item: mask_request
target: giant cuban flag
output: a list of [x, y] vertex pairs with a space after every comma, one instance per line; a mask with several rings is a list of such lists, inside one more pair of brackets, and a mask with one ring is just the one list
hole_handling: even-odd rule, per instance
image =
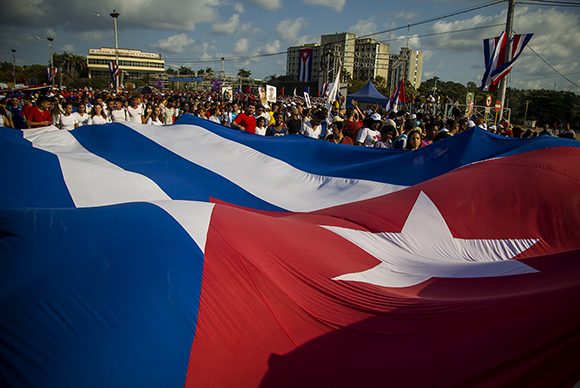
[[546, 137], [524, 140], [504, 138], [475, 129], [413, 152], [337, 145], [296, 136], [266, 138], [239, 132], [189, 116], [172, 126], [152, 127], [133, 123], [80, 127], [70, 132], [47, 128], [23, 132], [0, 128], [0, 378], [2, 386], [83, 387], [239, 387], [477, 385], [574, 385], [580, 377], [580, 256], [580, 149], [575, 141]]

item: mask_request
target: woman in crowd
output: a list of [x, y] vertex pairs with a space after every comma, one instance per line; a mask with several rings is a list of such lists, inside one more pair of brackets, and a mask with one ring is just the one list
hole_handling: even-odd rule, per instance
[[78, 110], [76, 113], [76, 117], [78, 122], [78, 126], [88, 125], [90, 119], [90, 115], [86, 112], [86, 105], [84, 102], [80, 102], [78, 106]]
[[284, 122], [284, 117], [282, 113], [277, 111], [274, 115], [274, 124], [268, 127], [267, 131], [266, 132], [266, 136], [283, 136], [288, 134], [288, 130]]
[[161, 126], [164, 125], [161, 116], [161, 108], [158, 106], [153, 106], [153, 108], [150, 104], [147, 108], [146, 120], [146, 124], [149, 125]]
[[0, 127], [8, 127], [13, 128], [13, 124], [11, 119], [8, 114], [6, 108], [6, 103], [3, 99], [0, 103]]
[[416, 150], [422, 147], [422, 137], [421, 132], [417, 129], [413, 129], [415, 130], [410, 131], [408, 135], [407, 143], [405, 149], [408, 150]]
[[73, 113], [73, 106], [72, 102], [64, 102], [64, 113], [59, 114], [58, 122], [57, 126], [61, 129], [71, 131], [78, 127], [77, 115]]
[[255, 134], [258, 135], [265, 136], [268, 129], [267, 125], [266, 124], [266, 120], [264, 116], [260, 116], [256, 118], [256, 125]]
[[92, 113], [91, 113], [88, 125], [97, 125], [109, 123], [111, 122], [104, 110], [102, 105], [98, 103], [96, 103], [93, 107]]

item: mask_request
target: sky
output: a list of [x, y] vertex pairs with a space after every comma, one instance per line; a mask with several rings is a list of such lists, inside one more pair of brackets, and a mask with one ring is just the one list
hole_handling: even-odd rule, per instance
[[[10, 7], [3, 7], [3, 21], [0, 31], [0, 61], [12, 62], [12, 48], [16, 49], [16, 64], [48, 63], [49, 53], [47, 36], [54, 37], [55, 52], [65, 51], [86, 56], [89, 48], [114, 47], [113, 21], [109, 14], [114, 8], [119, 14], [119, 47], [162, 53], [168, 67], [186, 66], [196, 69], [211, 67], [217, 72], [220, 68], [220, 62], [201, 62], [223, 57], [238, 57], [283, 52], [290, 46], [319, 41], [320, 35], [346, 31], [364, 35], [400, 27], [406, 28], [371, 36], [389, 44], [395, 53], [408, 42], [410, 48], [424, 50], [423, 80], [436, 76], [443, 80], [464, 83], [471, 81], [479, 85], [483, 71], [482, 38], [498, 36], [506, 22], [507, 2], [501, 3], [437, 21], [407, 28], [408, 24], [493, 2], [482, 0], [409, 0], [405, 1], [337, 0], [162, 0], [102, 0], [90, 3], [84, 0], [21, 0], [12, 2]], [[517, 4], [513, 29], [518, 33], [535, 33], [530, 46], [550, 64], [575, 84], [580, 86], [580, 7], [560, 7]], [[559, 75], [527, 48], [511, 71], [510, 86], [525, 89], [544, 88], [580, 92], [579, 88]], [[285, 74], [286, 54], [264, 57], [226, 61], [225, 72], [236, 74], [240, 68], [249, 69], [255, 78]], [[473, 30], [446, 33], [466, 29]]]

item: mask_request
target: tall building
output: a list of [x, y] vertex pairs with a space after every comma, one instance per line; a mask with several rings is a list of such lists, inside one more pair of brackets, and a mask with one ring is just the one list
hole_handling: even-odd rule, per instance
[[321, 77], [323, 82], [334, 82], [338, 70], [342, 65], [342, 69], [352, 75], [354, 70], [356, 35], [348, 32], [325, 35], [321, 35], [321, 41], [320, 45], [321, 55], [321, 68], [322, 72]]
[[311, 81], [317, 83], [320, 72], [320, 45], [316, 43], [311, 43], [298, 46], [288, 47], [287, 52], [286, 75], [291, 77], [296, 80], [300, 79], [299, 78], [300, 64], [300, 53], [301, 49], [312, 48], [312, 64]]
[[366, 80], [372, 80], [378, 76], [382, 76], [386, 81], [388, 77], [389, 57], [390, 47], [386, 44], [382, 43], [370, 38], [363, 38], [361, 39], [356, 39], [355, 44], [354, 60], [352, 77], [355, 79]]
[[[125, 72], [125, 80], [130, 80], [141, 79], [146, 75], [164, 74], [165, 63], [160, 54], [144, 52], [140, 50], [128, 49], [118, 49], [119, 66], [120, 70]], [[87, 57], [87, 64], [89, 72], [89, 78], [99, 78], [106, 77], [110, 78], [108, 64], [116, 59], [115, 48], [100, 48], [98, 49], [89, 49], [89, 53]]]
[[398, 84], [403, 78], [409, 82], [415, 89], [419, 88], [422, 80], [423, 54], [423, 51], [413, 50], [406, 47], [402, 47], [398, 55], [392, 57], [389, 68], [388, 75], [388, 84], [391, 92], [395, 90]]

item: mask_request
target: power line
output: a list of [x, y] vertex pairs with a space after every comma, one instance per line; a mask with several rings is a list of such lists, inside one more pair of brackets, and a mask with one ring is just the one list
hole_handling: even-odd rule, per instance
[[568, 78], [559, 71], [546, 60], [539, 54], [528, 44], [527, 47], [528, 48], [539, 58], [554, 71], [559, 75], [577, 88], [580, 89], [580, 87], [574, 82]]
[[569, 7], [576, 8], [580, 7], [580, 4], [576, 3], [577, 4], [563, 3], [551, 3], [537, 2], [519, 1], [521, 2], [517, 2], [517, 4], [527, 5], [536, 6], [558, 7]]
[[431, 18], [416, 22], [410, 23], [406, 25], [398, 27], [393, 28], [386, 30], [372, 33], [358, 37], [359, 38], [364, 38], [395, 31], [429, 23], [466, 13], [485, 8], [501, 3], [503, 3], [507, 0], [497, 0], [471, 7], [456, 11], [453, 11], [449, 13]]
[[[461, 29], [434, 33], [419, 35], [413, 35], [410, 37], [415, 37], [419, 38], [435, 36], [448, 34], [462, 32], [477, 30], [486, 29], [505, 25], [503, 24], [494, 24], [492, 25], [483, 26]], [[404, 40], [408, 37], [404, 36], [402, 37], [397, 38], [382, 40], [380, 41], [381, 43], [393, 41]]]
[[[481, 9], [505, 2], [507, 0], [494, 0], [496, 1], [486, 2], [486, 3], [452, 12], [435, 17], [416, 22], [382, 31], [380, 31], [360, 36], [354, 39], [365, 38], [412, 27], [429, 23]], [[232, 61], [243, 60], [280, 55], [287, 54], [286, 50], [281, 52], [234, 57], [224, 57], [224, 61]], [[187, 59], [183, 58], [169, 59], [166, 58], [166, 61], [176, 62], [197, 63], [213, 63], [221, 60], [221, 57], [217, 58], [205, 59]]]

